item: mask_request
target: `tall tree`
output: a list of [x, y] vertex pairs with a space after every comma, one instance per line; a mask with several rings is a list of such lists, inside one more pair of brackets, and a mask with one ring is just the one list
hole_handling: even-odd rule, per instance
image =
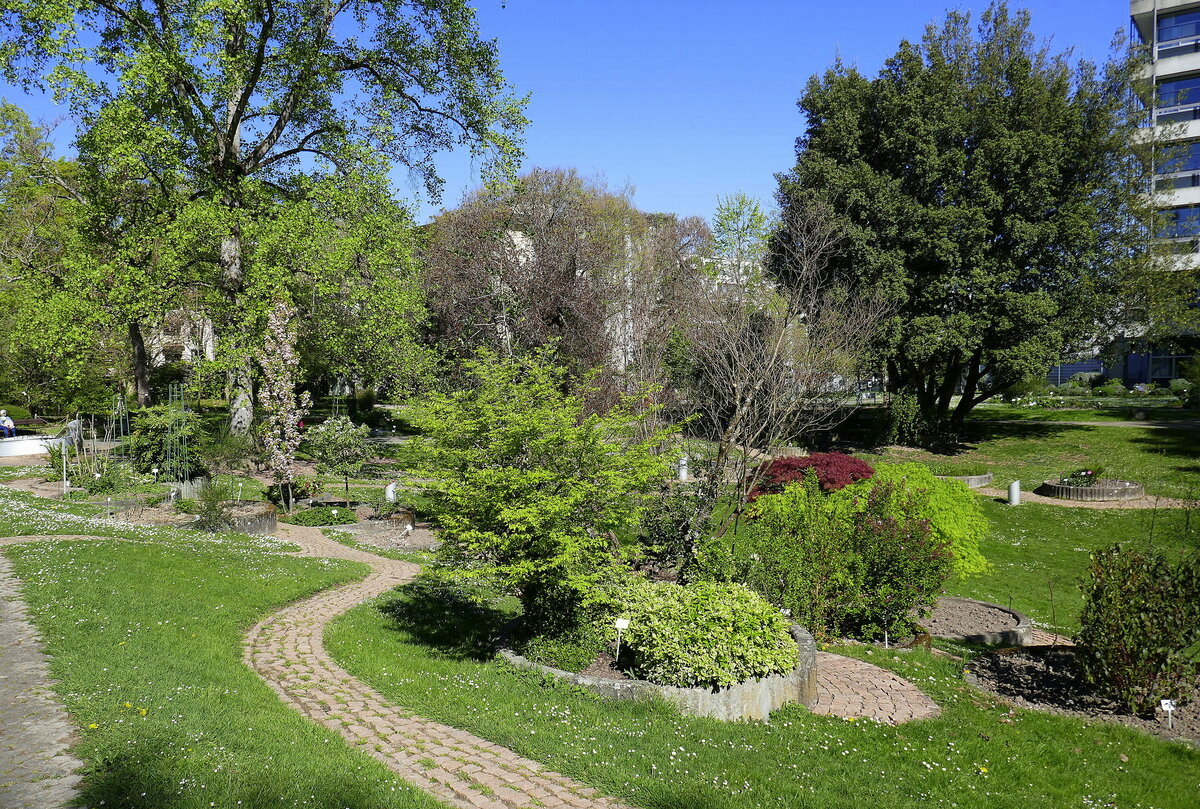
[[50, 85], [70, 102], [85, 132], [107, 121], [124, 120], [126, 124], [105, 128], [110, 150], [176, 169], [193, 196], [193, 224], [204, 233], [208, 255], [218, 266], [217, 284], [227, 303], [225, 317], [217, 323], [231, 378], [231, 427], [238, 432], [248, 432], [252, 417], [252, 356], [262, 332], [247, 335], [244, 308], [257, 306], [247, 285], [245, 235], [262, 209], [288, 193], [290, 181], [317, 166], [333, 172], [348, 172], [382, 155], [412, 169], [435, 195], [439, 184], [431, 157], [436, 151], [463, 144], [488, 157], [490, 166], [507, 170], [520, 154], [515, 134], [524, 126], [523, 102], [510, 95], [501, 75], [495, 43], [479, 39], [472, 10], [464, 0], [356, 0], [314, 3], [285, 0], [145, 6], [131, 0], [2, 0], [7, 33], [0, 45], [6, 78], [27, 85]]
[[[809, 123], [797, 145], [797, 166], [778, 180], [784, 211], [818, 193], [836, 198], [848, 234], [831, 268], [834, 275], [884, 289], [899, 306], [878, 347], [891, 391], [914, 394], [931, 429], [955, 434], [972, 407], [1025, 379], [1041, 374], [1069, 348], [1089, 341], [1111, 304], [1118, 279], [1145, 255], [1146, 173], [1132, 145], [1137, 118], [1131, 84], [1136, 67], [1132, 60], [1113, 61], [1102, 69], [1034, 43], [1028, 11], [1010, 11], [1002, 0], [987, 7], [974, 30], [969, 15], [952, 11], [941, 26], [929, 26], [920, 44], [905, 41], [873, 80], [840, 63], [810, 80], [799, 104]], [[775, 269], [787, 279], [787, 260], [780, 260]]]
[[661, 350], [676, 313], [671, 304], [685, 276], [696, 277], [706, 232], [702, 222], [637, 211], [626, 193], [610, 191], [602, 182], [582, 178], [573, 170], [534, 169], [513, 183], [476, 191], [456, 210], [445, 213], [433, 224], [424, 259], [430, 303], [442, 339], [468, 357], [473, 349], [485, 344], [505, 357], [557, 340], [560, 360], [577, 372], [600, 366], [610, 371], [603, 381], [608, 392], [634, 390], [639, 382], [656, 382]]

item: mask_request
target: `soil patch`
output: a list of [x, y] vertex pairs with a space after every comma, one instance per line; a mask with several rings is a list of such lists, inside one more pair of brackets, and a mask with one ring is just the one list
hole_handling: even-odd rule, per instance
[[997, 633], [1015, 629], [1018, 625], [1018, 619], [1012, 614], [975, 601], [955, 599], [939, 599], [930, 617], [919, 619], [920, 625], [931, 634], [937, 636], [965, 636]]
[[1073, 647], [1042, 647], [1005, 649], [976, 656], [970, 661], [968, 678], [978, 687], [996, 694], [1017, 707], [1034, 709], [1058, 714], [1118, 723], [1143, 730], [1163, 738], [1188, 741], [1200, 745], [1200, 700], [1178, 705], [1169, 728], [1166, 712], [1157, 709], [1153, 716], [1136, 716], [1125, 712], [1120, 706], [1088, 684], [1081, 675]]
[[619, 680], [626, 680], [630, 678], [616, 667], [616, 660], [609, 654], [603, 651], [590, 665], [579, 673], [583, 675], [604, 679]]

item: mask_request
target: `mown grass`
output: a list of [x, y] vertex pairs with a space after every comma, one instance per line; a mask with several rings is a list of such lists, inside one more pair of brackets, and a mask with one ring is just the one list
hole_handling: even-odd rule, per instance
[[1016, 508], [986, 498], [982, 505], [991, 525], [991, 532], [980, 548], [993, 567], [990, 572], [963, 580], [952, 580], [947, 587], [948, 593], [1004, 604], [1025, 613], [1040, 624], [1068, 634], [1078, 631], [1083, 596], [1077, 584], [1085, 575], [1091, 551], [1119, 542], [1150, 542], [1165, 550], [1200, 550], [1200, 511], [1191, 515], [1190, 525], [1186, 509], [1139, 510], [1127, 509], [1096, 510], [1027, 503]]
[[1023, 421], [1074, 421], [1107, 422], [1135, 421], [1135, 413], [1140, 412], [1144, 415], [1144, 420], [1152, 422], [1200, 419], [1200, 411], [1163, 404], [1158, 397], [1131, 399], [1101, 405], [1090, 399], [1064, 400], [1076, 406], [1061, 408], [1032, 407], [998, 402], [979, 405], [972, 412], [968, 421], [1018, 420]]
[[1013, 480], [1021, 480], [1023, 490], [1032, 491], [1044, 481], [1083, 468], [1103, 467], [1105, 476], [1130, 480], [1143, 484], [1147, 494], [1180, 498], [1200, 498], [1200, 431], [1182, 429], [1106, 426], [974, 423], [973, 432], [959, 452], [948, 455], [921, 450], [892, 448], [858, 454], [868, 461], [978, 462], [986, 464], [996, 477], [992, 486], [1005, 487]]
[[[433, 598], [415, 587], [358, 607], [337, 620], [326, 633], [326, 646], [342, 665], [396, 702], [420, 714], [476, 733], [646, 809], [748, 809], [752, 807], [1050, 807], [1118, 805], [1193, 808], [1200, 783], [1200, 751], [1116, 726], [1020, 711], [1009, 717], [1008, 708], [963, 683], [962, 664], [923, 653], [877, 653], [866, 658], [897, 671], [931, 695], [945, 710], [940, 718], [893, 727], [817, 716], [798, 706], [777, 711], [768, 722], [729, 723], [683, 717], [658, 702], [616, 703], [515, 670], [494, 659], [489, 639], [510, 613], [500, 604], [482, 606]], [[866, 656], [865, 647], [838, 650]]]
[[59, 505], [0, 490], [0, 535], [69, 533], [112, 536], [111, 541], [47, 542], [11, 546], [4, 551], [12, 560], [34, 621], [46, 641], [57, 690], [82, 735], [73, 752], [87, 764], [82, 798], [85, 805], [164, 809], [318, 807], [363, 809], [432, 807], [441, 805], [407, 785], [375, 760], [348, 747], [341, 738], [293, 713], [242, 661], [242, 636], [252, 624], [280, 605], [364, 573], [362, 564], [282, 556], [286, 544], [238, 535], [209, 536], [194, 532], [115, 526], [86, 516], [96, 509], [84, 504]]

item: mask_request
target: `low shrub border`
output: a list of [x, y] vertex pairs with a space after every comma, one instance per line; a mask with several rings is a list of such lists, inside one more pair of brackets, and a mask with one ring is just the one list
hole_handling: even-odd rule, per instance
[[572, 673], [533, 662], [508, 649], [500, 649], [500, 657], [515, 667], [535, 670], [547, 676], [566, 681], [608, 698], [622, 700], [660, 698], [673, 705], [685, 715], [732, 721], [742, 719], [766, 720], [771, 712], [787, 704], [797, 702], [810, 707], [816, 699], [816, 645], [811, 633], [794, 623], [789, 630], [799, 650], [799, 662], [792, 674], [771, 676], [716, 689], [702, 688], [683, 688], [661, 685], [641, 680], [617, 680]]
[[1092, 486], [1076, 486], [1063, 484], [1055, 480], [1047, 480], [1037, 489], [1037, 493], [1050, 497], [1076, 501], [1120, 501], [1140, 499], [1145, 496], [1144, 486], [1134, 482], [1109, 478], [1098, 478]]

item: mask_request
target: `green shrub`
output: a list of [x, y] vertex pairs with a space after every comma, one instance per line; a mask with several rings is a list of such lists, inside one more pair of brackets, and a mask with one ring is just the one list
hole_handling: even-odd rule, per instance
[[671, 583], [634, 580], [601, 613], [597, 629], [615, 638], [614, 617], [629, 618], [630, 626], [624, 633], [621, 659], [629, 661], [629, 670], [637, 677], [661, 684], [682, 687], [721, 687], [771, 675], [791, 673], [798, 663], [798, 649], [788, 630], [789, 622], [779, 611], [749, 589], [738, 584], [704, 582], [683, 586]]
[[1082, 388], [1089, 388], [1098, 386], [1104, 382], [1104, 374], [1100, 372], [1079, 372], [1071, 376], [1068, 383]]
[[316, 469], [320, 472], [344, 477], [345, 490], [349, 492], [349, 479], [360, 471], [363, 465], [374, 453], [367, 441], [369, 430], [366, 426], [356, 425], [346, 416], [337, 416], [308, 429], [304, 437], [304, 449], [317, 460]]
[[[292, 482], [292, 501], [299, 499], [309, 498], [317, 496], [324, 488], [323, 483], [318, 476], [297, 475]], [[266, 498], [279, 508], [283, 503], [282, 493], [279, 484], [274, 483], [267, 486], [264, 493]]]
[[589, 625], [585, 624], [567, 633], [551, 637], [542, 635], [526, 638], [516, 644], [515, 650], [527, 658], [538, 663], [571, 672], [579, 672], [591, 665], [606, 648], [603, 638]]
[[229, 495], [223, 485], [208, 480], [200, 488], [193, 501], [194, 511], [198, 518], [194, 527], [204, 531], [215, 532], [228, 530], [230, 526], [230, 512], [228, 506]]
[[947, 544], [953, 556], [952, 570], [957, 576], [964, 577], [985, 572], [991, 567], [980, 551], [981, 542], [987, 536], [989, 526], [977, 496], [962, 481], [938, 479], [925, 464], [915, 463], [879, 464], [874, 478], [854, 484], [833, 496], [852, 497], [860, 504], [866, 503], [866, 494], [872, 486], [890, 483], [901, 485], [894, 490], [896, 501], [890, 516], [899, 517], [904, 516], [928, 520], [934, 541]]
[[6, 410], [9, 417], [15, 420], [24, 420], [32, 418], [29, 410], [21, 406], [9, 404], [7, 405], [0, 405], [0, 409]]
[[819, 636], [838, 635], [858, 589], [860, 569], [853, 556], [843, 500], [824, 495], [815, 479], [809, 478], [786, 487], [781, 494], [764, 496], [755, 501], [750, 517], [731, 543], [728, 538], [704, 543], [696, 565], [699, 574], [718, 580], [734, 580], [752, 588], [778, 607], [790, 610], [795, 620]]
[[1080, 617], [1081, 630], [1075, 639], [1081, 648], [1080, 659], [1086, 676], [1133, 713], [1151, 712], [1160, 698], [1188, 698], [1195, 693], [1196, 676], [1200, 671], [1195, 649], [1200, 640], [1200, 558], [1195, 553], [1174, 563], [1154, 548], [1143, 550], [1115, 545], [1092, 553], [1087, 579], [1080, 584], [1084, 594], [1084, 607]]
[[1120, 380], [1115, 380], [1105, 384], [1104, 386], [1094, 389], [1093, 393], [1097, 396], [1118, 398], [1128, 395], [1129, 391], [1121, 384]]
[[353, 509], [347, 508], [313, 507], [299, 510], [291, 514], [278, 517], [279, 521], [302, 526], [325, 526], [349, 524], [359, 522]]
[[1074, 397], [1088, 396], [1091, 392], [1091, 388], [1069, 383], [1057, 387], [1055, 391], [1059, 396]]
[[[1195, 384], [1184, 378], [1177, 378], [1171, 380], [1169, 384], [1169, 392], [1176, 395], [1186, 395], [1194, 386]], [[1160, 392], [1164, 389], [1160, 388], [1155, 392]]]
[[916, 396], [910, 393], [898, 393], [891, 396], [887, 409], [887, 431], [885, 435], [884, 443], [902, 445], [919, 445], [925, 438], [928, 430]]
[[188, 480], [205, 472], [199, 454], [203, 437], [198, 416], [191, 411], [165, 406], [144, 408], [135, 414], [131, 434], [124, 440], [124, 448], [139, 473], [147, 474], [157, 467], [159, 480]]
[[674, 484], [661, 488], [657, 496], [648, 501], [640, 523], [640, 538], [641, 548], [647, 560], [660, 565], [672, 566], [682, 561], [686, 552], [686, 539], [691, 519], [697, 508], [695, 485]]

